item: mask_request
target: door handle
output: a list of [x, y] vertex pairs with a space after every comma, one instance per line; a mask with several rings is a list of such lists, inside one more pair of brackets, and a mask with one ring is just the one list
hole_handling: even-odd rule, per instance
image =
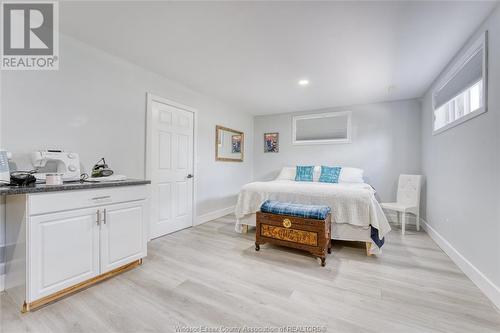
[[107, 211], [105, 208], [103, 211], [103, 223], [106, 224], [107, 220]]
[[98, 209], [96, 212], [96, 223], [99, 227], [100, 223], [100, 212]]
[[194, 175], [190, 174], [188, 174], [187, 177], [189, 179], [194, 177]]

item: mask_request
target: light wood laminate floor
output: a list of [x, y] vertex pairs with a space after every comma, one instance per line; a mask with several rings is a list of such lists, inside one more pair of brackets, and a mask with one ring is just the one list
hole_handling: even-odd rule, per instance
[[143, 266], [31, 313], [21, 314], [5, 293], [1, 293], [0, 332], [175, 332], [177, 326], [188, 326], [196, 329], [200, 325], [210, 327], [276, 327], [296, 325], [326, 327], [328, 332], [500, 332], [500, 314], [480, 291], [438, 247], [425, 233], [409, 230], [404, 238], [396, 228], [388, 237], [383, 255], [379, 257], [366, 257], [362, 244], [336, 242], [324, 268], [312, 257], [301, 252], [267, 245], [262, 246], [260, 252], [254, 251], [254, 231], [242, 236], [234, 232], [234, 217], [226, 217], [154, 240], [149, 245], [149, 254]]

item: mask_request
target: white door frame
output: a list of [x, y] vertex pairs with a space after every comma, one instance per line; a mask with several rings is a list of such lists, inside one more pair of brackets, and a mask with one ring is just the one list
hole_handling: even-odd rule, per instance
[[[192, 205], [192, 217], [191, 226], [195, 226], [197, 217], [196, 212], [196, 205], [198, 177], [197, 148], [197, 139], [198, 117], [197, 110], [189, 106], [170, 100], [161, 97], [148, 92], [147, 95], [146, 131], [145, 152], [145, 179], [151, 180], [151, 163], [152, 125], [152, 106], [153, 102], [157, 102], [168, 105], [193, 113], [194, 120], [193, 125], [193, 173], [194, 173], [192, 197], [193, 202]], [[148, 230], [151, 225], [151, 220], [155, 217], [151, 216], [148, 222]], [[151, 235], [148, 231], [148, 241], [151, 241]]]

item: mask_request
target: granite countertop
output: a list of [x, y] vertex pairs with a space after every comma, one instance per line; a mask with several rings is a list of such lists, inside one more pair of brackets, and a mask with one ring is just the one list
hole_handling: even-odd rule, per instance
[[61, 185], [54, 185], [36, 184], [32, 186], [0, 186], [0, 195], [10, 195], [23, 194], [36, 193], [51, 192], [75, 190], [80, 190], [111, 187], [130, 186], [150, 184], [152, 182], [148, 180], [128, 179], [128, 180], [108, 182], [67, 182]]

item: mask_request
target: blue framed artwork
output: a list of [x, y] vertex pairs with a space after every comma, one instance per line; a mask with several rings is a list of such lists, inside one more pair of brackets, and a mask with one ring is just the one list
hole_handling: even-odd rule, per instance
[[265, 133], [264, 136], [264, 152], [267, 153], [278, 153], [279, 151], [279, 133]]

